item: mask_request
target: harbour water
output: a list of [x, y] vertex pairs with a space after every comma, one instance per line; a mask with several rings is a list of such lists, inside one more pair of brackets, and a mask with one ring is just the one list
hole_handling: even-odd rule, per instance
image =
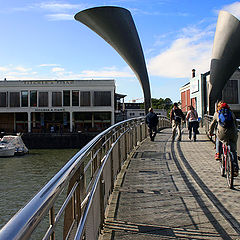
[[9, 158], [0, 158], [0, 228], [7, 223], [8, 220], [21, 208], [54, 176], [65, 164], [73, 155], [79, 151], [79, 149], [31, 149], [29, 154], [22, 156], [17, 156]]

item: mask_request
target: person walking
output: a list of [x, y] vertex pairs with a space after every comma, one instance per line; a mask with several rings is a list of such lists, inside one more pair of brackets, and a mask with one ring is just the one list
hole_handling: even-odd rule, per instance
[[188, 122], [189, 137], [190, 141], [192, 137], [192, 130], [193, 132], [193, 141], [196, 142], [196, 137], [199, 125], [198, 119], [198, 115], [197, 112], [192, 105], [190, 106], [189, 107], [189, 111], [187, 112], [186, 119]]
[[154, 141], [155, 135], [156, 137], [157, 129], [158, 121], [158, 117], [155, 112], [154, 114], [153, 108], [149, 108], [149, 112], [146, 116], [146, 123], [148, 127], [148, 130], [151, 141]]
[[170, 112], [170, 119], [172, 126], [172, 141], [176, 140], [175, 139], [176, 131], [177, 128], [178, 134], [178, 141], [181, 141], [181, 120], [185, 120], [185, 117], [181, 109], [180, 110], [177, 103], [175, 103], [174, 102], [173, 107]]

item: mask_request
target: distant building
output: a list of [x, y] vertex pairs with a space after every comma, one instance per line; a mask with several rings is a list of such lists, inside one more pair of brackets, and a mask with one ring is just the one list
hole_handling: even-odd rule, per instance
[[[126, 118], [128, 119], [138, 117], [145, 116], [146, 114], [145, 115], [145, 110], [143, 109], [126, 109]], [[162, 115], [167, 116], [167, 111], [164, 109], [154, 109], [154, 112], [158, 115]]]
[[115, 96], [115, 123], [122, 121], [126, 119], [124, 109], [124, 97], [128, 96], [126, 95], [116, 93]]
[[191, 104], [190, 97], [190, 82], [184, 85], [184, 86], [180, 88], [181, 100], [181, 108], [183, 112], [187, 112], [188, 106], [192, 105]]
[[0, 81], [0, 131], [11, 132], [63, 132], [86, 131], [98, 131], [106, 128], [114, 123], [115, 87], [115, 80], [43, 80], [7, 81]]
[[[143, 103], [124, 103], [124, 107], [125, 111], [124, 111], [126, 119], [128, 119], [138, 117], [145, 116], [145, 110], [141, 108], [141, 105], [145, 104]], [[154, 112], [158, 115], [162, 115], [167, 116], [167, 111], [164, 109], [154, 109]]]
[[[187, 112], [188, 106], [192, 105], [197, 110], [198, 114], [201, 118], [208, 113], [208, 97], [209, 95], [208, 88], [209, 90], [210, 71], [196, 76], [193, 68], [192, 73], [192, 77], [189, 83], [185, 84], [184, 86], [180, 88], [181, 100], [181, 107], [183, 112]], [[226, 101], [237, 116], [240, 117], [240, 71], [238, 68], [230, 78], [224, 88], [222, 92], [222, 100]]]

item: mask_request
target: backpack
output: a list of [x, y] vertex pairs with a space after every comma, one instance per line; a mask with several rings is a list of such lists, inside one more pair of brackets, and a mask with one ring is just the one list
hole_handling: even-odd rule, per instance
[[182, 116], [181, 115], [181, 110], [179, 109], [173, 109], [174, 119], [175, 121], [181, 123]]
[[230, 109], [226, 108], [222, 108], [221, 111], [220, 109], [218, 113], [219, 117], [219, 122], [220, 126], [222, 126], [224, 128], [228, 128], [232, 126], [233, 124], [233, 119]]

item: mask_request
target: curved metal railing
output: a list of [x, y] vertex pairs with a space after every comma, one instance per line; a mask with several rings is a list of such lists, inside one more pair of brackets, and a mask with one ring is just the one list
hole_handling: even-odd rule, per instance
[[[114, 186], [114, 182], [122, 165], [136, 146], [147, 137], [147, 130], [144, 117], [142, 117], [128, 120], [115, 124], [95, 137], [73, 157], [67, 163], [29, 202], [26, 206], [17, 213], [0, 231], [0, 240], [23, 239], [28, 239], [32, 238], [34, 234], [38, 234], [34, 239], [82, 239], [96, 239], [103, 224], [105, 211], [109, 198]], [[164, 116], [159, 116], [159, 128], [170, 127], [170, 122], [168, 118]], [[39, 230], [39, 225], [45, 226]]]

